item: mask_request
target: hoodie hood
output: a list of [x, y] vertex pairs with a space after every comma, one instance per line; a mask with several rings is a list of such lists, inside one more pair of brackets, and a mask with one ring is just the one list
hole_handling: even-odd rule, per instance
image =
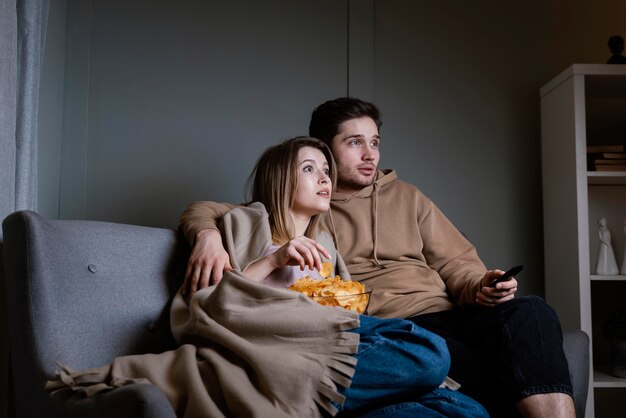
[[369, 198], [376, 194], [377, 190], [387, 184], [397, 179], [397, 175], [394, 169], [379, 169], [377, 172], [375, 181], [371, 185], [367, 186], [355, 193], [349, 193], [333, 192], [331, 201], [342, 202], [349, 201], [354, 198]]

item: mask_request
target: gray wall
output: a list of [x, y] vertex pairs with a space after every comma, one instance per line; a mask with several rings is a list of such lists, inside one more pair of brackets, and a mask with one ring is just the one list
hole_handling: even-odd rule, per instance
[[40, 79], [39, 124], [38, 129], [39, 133], [38, 186], [38, 212], [48, 218], [59, 218], [59, 196], [62, 140], [63, 134], [63, 108], [64, 90], [65, 52], [66, 0], [56, 0], [51, 3], [49, 8], [48, 23], [44, 55], [43, 68]]
[[604, 63], [609, 54], [605, 41], [614, 33], [626, 35], [626, 0], [607, 0], [602, 2], [542, 0], [524, 2], [458, 1], [335, 0], [319, 1], [151, 1], [57, 0], [51, 2], [48, 44], [42, 82], [40, 181], [39, 212], [50, 218], [83, 218], [175, 228], [178, 215], [190, 201], [204, 199], [241, 202], [244, 182], [257, 156], [268, 145], [289, 136], [305, 133], [311, 109], [324, 100], [348, 94], [375, 101], [381, 106], [384, 118], [381, 166], [396, 168], [402, 178], [417, 185], [439, 205], [476, 246], [488, 266], [504, 268], [522, 262], [527, 268], [520, 278], [522, 293], [543, 293], [539, 110], [539, 88], [572, 63]]

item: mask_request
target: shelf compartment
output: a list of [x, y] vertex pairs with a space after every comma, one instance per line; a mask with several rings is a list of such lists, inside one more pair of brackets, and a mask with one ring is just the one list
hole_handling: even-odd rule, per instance
[[622, 281], [626, 282], [626, 275], [591, 275], [590, 278], [593, 281], [615, 281], [617, 282]]
[[626, 185], [626, 172], [604, 172], [591, 171], [587, 172], [588, 182], [589, 185]]
[[609, 374], [606, 370], [607, 368], [594, 369], [593, 382], [593, 386], [596, 388], [626, 388], [626, 378], [621, 378], [615, 377]]

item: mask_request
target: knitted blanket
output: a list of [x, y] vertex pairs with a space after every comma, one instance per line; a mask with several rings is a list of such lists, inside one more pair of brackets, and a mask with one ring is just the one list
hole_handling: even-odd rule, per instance
[[179, 291], [172, 304], [171, 315], [172, 333], [181, 347], [164, 353], [116, 357], [110, 365], [76, 372], [62, 366], [57, 378], [48, 382], [45, 388], [55, 394], [79, 393], [88, 396], [132, 383], [152, 383], [163, 391], [180, 417], [322, 417], [322, 409], [335, 416], [337, 410], [333, 403], [341, 404], [345, 398], [337, 392], [337, 385], [349, 387], [356, 362], [352, 354], [358, 350], [359, 334], [346, 331], [359, 326], [358, 314], [351, 311], [321, 306], [303, 295], [289, 290], [273, 288], [250, 281], [237, 271], [227, 272], [219, 285], [206, 288], [194, 294], [187, 306]]

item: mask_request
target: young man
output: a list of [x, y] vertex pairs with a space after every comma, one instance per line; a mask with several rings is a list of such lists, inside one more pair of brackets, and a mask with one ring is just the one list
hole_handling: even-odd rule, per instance
[[[381, 119], [376, 105], [353, 98], [339, 98], [320, 105], [313, 112], [309, 128], [310, 135], [321, 139], [329, 145], [337, 164], [338, 184], [332, 199], [330, 229], [353, 278], [373, 289], [368, 314], [384, 317], [403, 317], [446, 338], [452, 359], [449, 375], [461, 384], [461, 390], [486, 406], [492, 416], [510, 417], [519, 414], [529, 417], [571, 417], [575, 415], [567, 362], [563, 353], [560, 324], [553, 310], [540, 298], [532, 296], [516, 298], [517, 284], [515, 278], [492, 286], [493, 281], [505, 272], [498, 270], [487, 270], [473, 247], [433, 203], [415, 187], [399, 180], [394, 170], [378, 170]], [[191, 205], [181, 217], [181, 228], [193, 246], [185, 285], [189, 292], [219, 281], [223, 273], [230, 265], [216, 230], [216, 222], [232, 205], [198, 202]], [[313, 250], [309, 262], [315, 266], [322, 257]]]

